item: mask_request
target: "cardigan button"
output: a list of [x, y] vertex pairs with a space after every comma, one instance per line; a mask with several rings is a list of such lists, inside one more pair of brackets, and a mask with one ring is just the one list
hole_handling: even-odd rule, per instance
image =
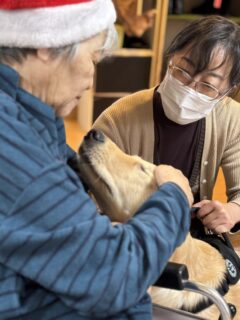
[[208, 161], [204, 161], [204, 166], [207, 166], [208, 165]]
[[206, 178], [205, 180], [204, 178], [202, 181], [202, 184], [206, 184], [207, 182]]

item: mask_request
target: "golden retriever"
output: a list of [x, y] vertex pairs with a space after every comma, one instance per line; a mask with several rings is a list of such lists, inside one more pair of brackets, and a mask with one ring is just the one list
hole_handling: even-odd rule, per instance
[[[79, 168], [82, 177], [89, 187], [95, 198], [102, 212], [108, 214], [112, 221], [124, 222], [130, 218], [157, 187], [154, 176], [154, 165], [145, 161], [137, 156], [130, 156], [121, 151], [117, 146], [100, 131], [91, 130], [85, 138], [80, 148]], [[184, 243], [176, 249], [169, 261], [185, 264], [188, 268], [190, 280], [215, 288], [219, 287], [225, 276], [226, 268], [225, 262], [220, 253], [210, 245], [202, 241], [195, 239], [189, 233]], [[198, 294], [186, 291], [179, 291], [153, 287], [151, 290], [151, 296], [154, 303], [173, 308], [180, 308], [183, 306], [190, 308], [196, 306], [202, 297]], [[240, 284], [232, 286], [225, 296], [226, 301], [240, 308]], [[213, 305], [202, 311], [198, 315], [210, 320], [214, 320], [219, 318], [219, 313], [216, 307]], [[234, 319], [240, 319], [240, 311], [238, 311]]]

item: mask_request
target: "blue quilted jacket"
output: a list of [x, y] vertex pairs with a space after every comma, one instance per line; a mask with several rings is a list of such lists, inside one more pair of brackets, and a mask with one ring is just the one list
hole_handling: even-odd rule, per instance
[[0, 65], [0, 319], [49, 320], [139, 319], [144, 320], [151, 319], [151, 302], [146, 290], [160, 275], [173, 251], [184, 239], [189, 228], [190, 215], [186, 197], [176, 185], [169, 183], [159, 188], [127, 224], [112, 226], [108, 218], [98, 214], [95, 205], [84, 190], [83, 186], [77, 175], [67, 164], [68, 160], [74, 156], [74, 152], [66, 145], [63, 121], [55, 116], [53, 109], [19, 87], [19, 75], [7, 65]]

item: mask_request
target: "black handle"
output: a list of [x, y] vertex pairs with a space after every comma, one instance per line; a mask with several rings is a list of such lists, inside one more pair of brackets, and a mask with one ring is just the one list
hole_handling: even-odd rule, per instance
[[154, 285], [155, 286], [161, 287], [178, 290], [183, 290], [185, 286], [185, 282], [189, 277], [188, 270], [186, 265], [177, 263], [169, 262], [163, 272]]

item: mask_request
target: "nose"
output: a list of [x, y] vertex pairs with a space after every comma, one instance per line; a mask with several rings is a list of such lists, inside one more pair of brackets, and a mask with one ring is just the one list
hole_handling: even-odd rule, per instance
[[93, 130], [90, 130], [84, 138], [85, 141], [94, 140], [92, 141], [102, 142], [102, 144], [105, 140], [105, 137], [103, 133], [100, 131], [95, 129], [91, 129]]
[[198, 74], [193, 77], [195, 78], [192, 78], [190, 84], [189, 82], [188, 87], [192, 88], [192, 89], [196, 90], [196, 87], [199, 82], [202, 82], [202, 76], [199, 74]]
[[188, 88], [189, 87], [195, 90], [197, 81], [193, 80], [188, 84]]

